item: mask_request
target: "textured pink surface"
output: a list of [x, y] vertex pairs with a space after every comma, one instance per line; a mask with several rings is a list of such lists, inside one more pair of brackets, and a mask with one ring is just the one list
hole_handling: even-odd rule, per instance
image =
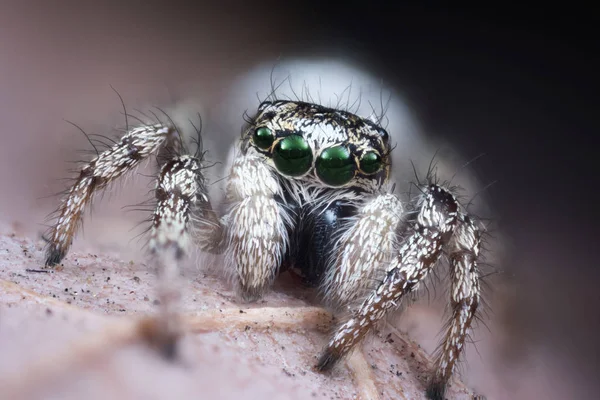
[[[119, 259], [116, 255], [72, 252], [58, 270], [39, 272], [43, 257], [41, 250], [43, 243], [9, 234], [11, 230], [6, 225], [0, 240], [1, 257], [0, 274], [4, 287], [0, 292], [0, 346], [3, 355], [0, 360], [0, 398], [44, 399], [51, 398], [69, 399], [240, 398], [302, 399], [306, 398], [349, 399], [360, 398], [360, 384], [344, 363], [327, 377], [312, 370], [317, 355], [327, 337], [317, 329], [301, 327], [290, 329], [278, 329], [276, 323], [269, 329], [233, 328], [187, 335], [181, 343], [181, 360], [175, 364], [164, 362], [139, 341], [122, 346], [110, 342], [92, 356], [79, 357], [71, 347], [93, 337], [102, 338], [104, 329], [114, 327], [117, 321], [149, 315], [154, 312], [154, 274], [142, 263]], [[428, 371], [428, 361], [418, 345], [384, 329], [364, 344], [367, 375], [371, 377], [382, 399], [398, 398], [423, 399], [424, 384]], [[310, 305], [310, 294], [297, 287], [283, 275], [274, 289], [263, 301], [251, 306], [238, 304], [227, 283], [220, 278], [190, 269], [183, 291], [183, 310], [189, 315], [215, 310], [244, 309], [248, 307], [300, 307]], [[456, 382], [449, 391], [449, 399], [470, 399], [471, 393]], [[46, 370], [33, 367], [39, 363], [53, 366]]]

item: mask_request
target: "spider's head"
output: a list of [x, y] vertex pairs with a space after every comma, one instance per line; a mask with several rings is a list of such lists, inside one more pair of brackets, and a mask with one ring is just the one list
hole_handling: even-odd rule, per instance
[[390, 152], [389, 135], [383, 128], [372, 121], [345, 111], [333, 109], [310, 103], [293, 101], [262, 102], [255, 117], [244, 135], [245, 149], [252, 149], [265, 156], [267, 160], [283, 177], [303, 181], [316, 186], [336, 188], [347, 187], [373, 191], [385, 183], [389, 177], [391, 161]]

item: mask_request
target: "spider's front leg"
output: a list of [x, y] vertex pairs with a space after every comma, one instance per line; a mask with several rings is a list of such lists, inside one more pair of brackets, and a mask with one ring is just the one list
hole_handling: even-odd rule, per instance
[[81, 224], [84, 211], [88, 205], [92, 202], [94, 194], [104, 189], [119, 178], [139, 166], [141, 162], [159, 151], [177, 131], [175, 128], [159, 124], [136, 127], [128, 132], [116, 143], [110, 148], [99, 154], [83, 167], [75, 181], [62, 201], [57, 213], [55, 224], [50, 229], [46, 237], [47, 243], [45, 266], [53, 266], [60, 263], [67, 254], [77, 230]]
[[201, 158], [181, 154], [185, 149], [176, 127], [159, 124], [134, 127], [111, 147], [105, 150], [83, 166], [78, 176], [60, 205], [55, 223], [51, 228], [47, 240], [46, 265], [51, 266], [61, 262], [70, 247], [77, 229], [81, 224], [84, 210], [92, 201], [95, 193], [106, 188], [112, 183], [135, 169], [144, 160], [155, 154], [162, 163], [155, 190], [156, 206], [153, 214], [149, 247], [151, 255], [159, 276], [158, 289], [161, 311], [158, 318], [149, 321], [152, 326], [142, 330], [148, 341], [159, 348], [161, 352], [171, 358], [174, 354], [176, 338], [182, 333], [177, 319], [179, 264], [189, 249], [190, 219], [197, 209], [210, 210], [204, 178], [201, 172]]
[[[464, 231], [475, 229], [475, 225], [465, 225], [469, 219], [458, 212], [459, 206], [457, 201], [451, 193], [442, 187], [432, 184], [426, 188], [421, 203], [421, 207], [411, 232], [385, 271], [385, 275], [377, 286], [351, 315], [347, 321], [339, 327], [321, 355], [317, 367], [321, 370], [327, 370], [359, 344], [389, 310], [396, 308], [404, 295], [414, 291], [435, 265], [446, 245], [451, 244], [451, 258], [456, 260], [455, 266], [464, 267], [464, 262], [472, 262], [477, 258], [479, 249], [479, 237], [475, 230], [471, 231], [470, 240], [465, 239]], [[447, 337], [451, 344], [445, 346], [438, 365], [438, 370], [427, 394], [434, 399], [442, 398], [447, 381], [450, 377], [476, 309], [477, 301], [473, 302], [471, 297], [465, 302], [457, 294], [458, 303], [455, 307], [455, 314]], [[465, 268], [454, 268], [456, 272], [454, 292], [465, 293], [465, 278], [475, 288], [477, 279], [476, 273], [469, 274], [467, 278], [461, 277]]]
[[227, 201], [230, 205], [228, 212], [219, 222], [211, 209], [205, 209], [206, 217], [200, 218], [198, 229], [197, 242], [203, 250], [214, 253], [225, 252], [226, 269], [233, 272], [238, 294], [243, 300], [251, 302], [259, 299], [272, 283], [280, 267], [289, 242], [288, 228], [292, 223], [290, 212], [281, 201], [283, 197], [280, 183], [262, 157], [252, 152], [236, 157], [231, 168], [227, 186]]
[[152, 224], [150, 238], [148, 246], [158, 273], [158, 298], [160, 302], [160, 309], [159, 318], [155, 320], [155, 326], [147, 331], [147, 340], [156, 347], [169, 359], [175, 358], [175, 346], [178, 338], [183, 332], [178, 315], [178, 309], [181, 286], [179, 282], [180, 273], [179, 264], [189, 250], [191, 221], [193, 213], [200, 208], [209, 209], [207, 190], [201, 170], [201, 159], [187, 155], [172, 156], [162, 167], [156, 183], [155, 196], [157, 203], [152, 218]]

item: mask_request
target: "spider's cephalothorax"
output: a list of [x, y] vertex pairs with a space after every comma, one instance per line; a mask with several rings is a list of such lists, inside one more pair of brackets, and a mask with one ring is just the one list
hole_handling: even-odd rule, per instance
[[[351, 217], [356, 214], [364, 195], [378, 192], [388, 180], [390, 168], [390, 149], [388, 133], [378, 125], [348, 112], [328, 108], [310, 103], [288, 101], [264, 102], [245, 131], [242, 139], [240, 160], [259, 160], [266, 172], [272, 175], [277, 186], [274, 198], [277, 206], [276, 214], [280, 216], [286, 231], [281, 233], [281, 248], [278, 256], [283, 258], [283, 265], [299, 272], [308, 284], [315, 285], [322, 283], [342, 226]], [[251, 299], [259, 297], [268, 281], [260, 281], [257, 285], [241, 286], [242, 296]], [[240, 175], [240, 179], [250, 183], [253, 177]], [[272, 266], [273, 274], [280, 265]], [[239, 263], [232, 263], [232, 267], [239, 267]], [[243, 253], [254, 251], [251, 247]], [[248, 271], [253, 274], [255, 269]], [[263, 194], [268, 195], [268, 189]]]
[[383, 128], [370, 121], [344, 111], [332, 109], [309, 103], [288, 101], [262, 102], [255, 118], [251, 122], [243, 139], [242, 151], [245, 155], [252, 149], [266, 157], [268, 164], [274, 166], [280, 175], [291, 180], [300, 181], [307, 187], [326, 188], [348, 188], [371, 192], [379, 189], [389, 176], [389, 135]]
[[[390, 189], [390, 146], [388, 133], [376, 123], [348, 112], [299, 101], [263, 102], [244, 130], [229, 171], [226, 189], [226, 213], [220, 218], [212, 207], [202, 173], [202, 157], [186, 155], [175, 138], [178, 129], [167, 124], [144, 125], [131, 130], [118, 142], [85, 165], [58, 210], [58, 216], [48, 235], [47, 266], [59, 263], [68, 251], [84, 210], [96, 190], [103, 188], [153, 154], [166, 154], [156, 186], [157, 207], [152, 219], [150, 249], [155, 259], [163, 260], [167, 253], [177, 260], [186, 252], [188, 243], [193, 243], [205, 252], [225, 254], [225, 266], [232, 275], [240, 298], [250, 302], [261, 298], [282, 268], [293, 268], [310, 285], [318, 286], [328, 304], [336, 310], [344, 310], [345, 319], [324, 349], [317, 366], [318, 370], [327, 370], [356, 346], [388, 312], [398, 308], [403, 297], [415, 290], [445, 253], [450, 261], [452, 313], [428, 391], [429, 398], [440, 399], [458, 361], [480, 301], [479, 278], [477, 264], [480, 247], [480, 225], [469, 217], [450, 190], [435, 183], [422, 184], [414, 212], [405, 212], [402, 202]], [[163, 266], [163, 276], [172, 275], [172, 271]]]

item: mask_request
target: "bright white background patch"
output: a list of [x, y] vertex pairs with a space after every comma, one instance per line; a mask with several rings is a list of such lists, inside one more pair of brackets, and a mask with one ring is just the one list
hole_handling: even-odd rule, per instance
[[[425, 134], [417, 118], [404, 99], [402, 93], [389, 86], [379, 77], [372, 75], [343, 59], [323, 58], [295, 58], [282, 60], [274, 59], [258, 64], [245, 73], [240, 75], [223, 91], [222, 96], [210, 109], [210, 119], [205, 136], [210, 160], [227, 159], [227, 166], [218, 166], [219, 171], [210, 171], [217, 179], [226, 175], [233, 158], [233, 149], [226, 154], [220, 153], [218, 149], [224, 148], [223, 141], [227, 140], [233, 143], [240, 135], [244, 112], [253, 115], [261, 101], [266, 100], [276, 86], [275, 97], [279, 99], [298, 99], [319, 103], [326, 106], [349, 108], [361, 117], [379, 116], [386, 109], [381, 125], [389, 132], [393, 146], [392, 159], [393, 165], [392, 180], [398, 183], [397, 193], [404, 193], [415, 179], [411, 162], [415, 164], [420, 179], [424, 178], [434, 154], [438, 167], [438, 176], [443, 179], [450, 179], [455, 175], [453, 182], [464, 187], [467, 194], [477, 192], [479, 185], [468, 168], [461, 168], [468, 160], [462, 157], [440, 137]], [[223, 195], [222, 184], [217, 188], [213, 186], [210, 193], [217, 199]]]

